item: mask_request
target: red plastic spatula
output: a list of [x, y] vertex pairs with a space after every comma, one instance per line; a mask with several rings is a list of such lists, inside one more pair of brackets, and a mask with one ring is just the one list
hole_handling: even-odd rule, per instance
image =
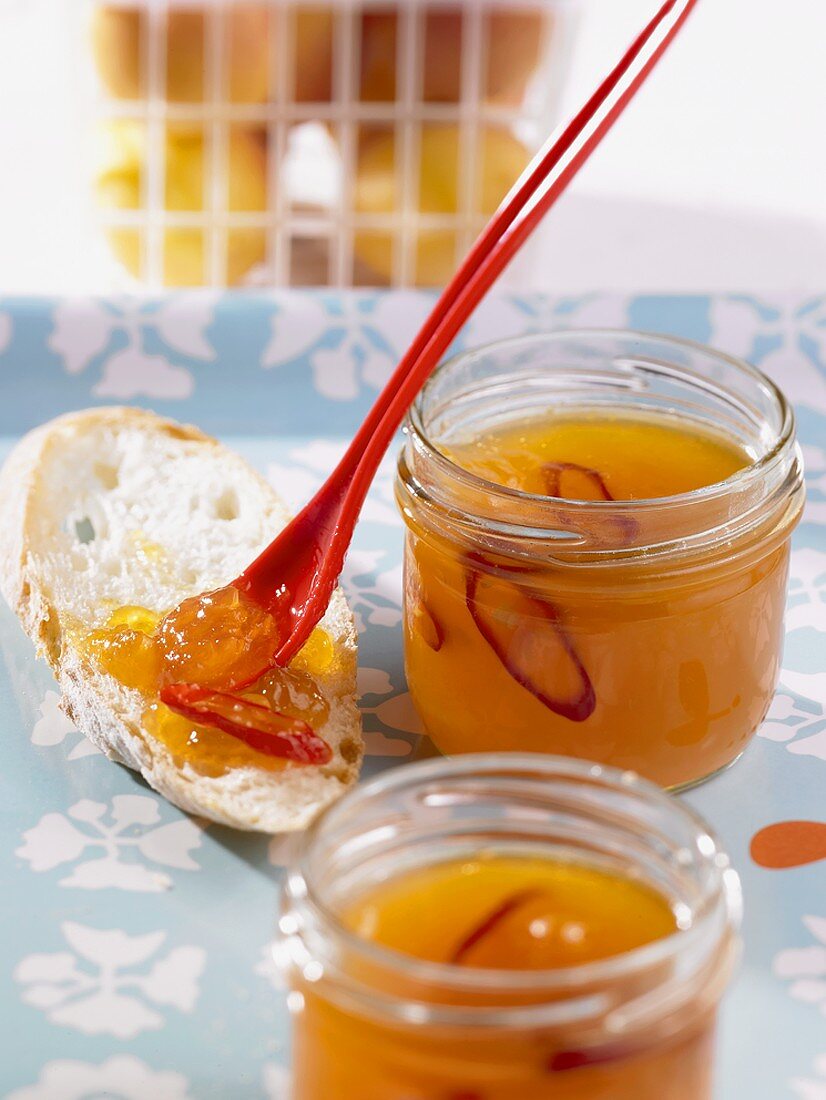
[[236, 581], [234, 585], [278, 618], [282, 636], [275, 662], [284, 665], [297, 653], [323, 615], [339, 577], [363, 502], [381, 461], [410, 404], [469, 315], [613, 125], [679, 31], [697, 0], [667, 0], [577, 115], [537, 154], [496, 212], [438, 301], [375, 403], [337, 467], [314, 497]]

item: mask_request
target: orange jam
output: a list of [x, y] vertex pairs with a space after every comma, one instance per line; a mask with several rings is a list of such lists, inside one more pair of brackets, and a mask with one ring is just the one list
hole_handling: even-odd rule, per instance
[[[454, 434], [437, 449], [478, 481], [459, 475], [451, 485], [454, 512], [466, 508], [469, 522], [449, 527], [450, 514], [422, 507], [401, 474], [400, 497], [408, 526], [405, 592], [405, 648], [407, 675], [413, 700], [437, 749], [446, 754], [502, 750], [543, 752], [581, 757], [633, 770], [667, 787], [687, 786], [720, 770], [740, 754], [766, 714], [779, 672], [789, 549], [787, 517], [725, 541], [709, 535], [730, 520], [727, 493], [691, 504], [705, 526], [682, 539], [673, 524], [689, 514], [668, 499], [727, 481], [754, 461], [744, 446], [706, 427], [662, 413], [554, 412], [551, 408], [540, 418], [496, 424], [477, 436]], [[513, 537], [505, 549], [496, 524], [518, 508], [540, 509], [545, 528], [567, 535], [567, 542]], [[487, 527], [472, 518], [480, 496], [495, 501]]]
[[[326, 989], [324, 977], [297, 982], [302, 998], [294, 1029], [294, 1099], [303, 1100], [356, 1097], [360, 1100], [615, 1100], [710, 1100], [715, 1015], [696, 1003], [677, 1037], [653, 1025], [615, 1034], [602, 1017], [591, 1023], [592, 1034], [575, 1016], [566, 1028], [513, 1030], [490, 1027], [480, 1036], [470, 1027], [453, 1034], [445, 1025], [422, 1026], [423, 1006], [457, 996], [469, 1015], [484, 1008], [496, 994], [483, 983], [466, 991], [452, 982], [450, 995], [435, 979], [415, 988], [419, 1011], [405, 1026], [390, 1021], [379, 1003], [370, 1017]], [[606, 960], [619, 964], [627, 953], [679, 933], [675, 914], [666, 898], [643, 882], [613, 871], [533, 856], [481, 855], [404, 872], [356, 897], [340, 914], [343, 924], [362, 939], [391, 949], [396, 957], [446, 965], [453, 971], [535, 971], [538, 984], [506, 1003], [525, 1005], [540, 1002], [543, 975]], [[608, 1011], [618, 1002], [662, 996], [655, 982], [666, 979], [667, 966], [642, 979], [630, 977], [602, 990], [596, 974], [585, 991]], [[406, 994], [404, 978], [371, 978], [392, 998]], [[565, 982], [548, 1000], [564, 1001]]]
[[[280, 639], [275, 619], [236, 588], [229, 586], [185, 600], [164, 616], [143, 607], [127, 606], [117, 609], [104, 627], [91, 631], [82, 642], [84, 651], [97, 665], [127, 687], [140, 691], [147, 700], [142, 723], [147, 733], [167, 748], [178, 766], [187, 763], [202, 775], [217, 776], [241, 766], [280, 770], [292, 762], [324, 762], [304, 756], [281, 736], [309, 738], [319, 751], [324, 744], [314, 732], [326, 722], [330, 708], [313, 679], [329, 671], [335, 658], [331, 638], [319, 627], [286, 669], [271, 665]], [[166, 687], [181, 684], [201, 687], [209, 705], [206, 710], [181, 713], [162, 703], [159, 695]]]
[[541, 420], [520, 422], [463, 442], [456, 442], [442, 449], [453, 461], [471, 473], [507, 487], [529, 493], [573, 499], [629, 501], [675, 495], [723, 481], [750, 463], [750, 455], [732, 442], [717, 435], [660, 417], [592, 415], [548, 415]]
[[640, 882], [582, 865], [537, 858], [484, 857], [440, 864], [400, 875], [358, 899], [344, 914], [344, 923], [360, 936], [419, 959], [486, 969], [542, 970], [577, 965], [620, 954], [675, 932], [677, 927], [671, 907], [664, 898]]

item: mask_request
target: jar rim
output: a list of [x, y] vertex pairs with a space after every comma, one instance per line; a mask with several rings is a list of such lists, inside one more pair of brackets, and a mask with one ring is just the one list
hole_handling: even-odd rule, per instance
[[[736, 932], [741, 918], [742, 902], [738, 877], [713, 830], [697, 812], [635, 773], [581, 760], [530, 753], [485, 753], [423, 761], [388, 770], [360, 785], [320, 814], [299, 839], [296, 855], [285, 882], [284, 896], [304, 912], [309, 911], [326, 943], [335, 935], [351, 955], [390, 973], [400, 974], [417, 982], [455, 990], [512, 993], [531, 991], [567, 994], [587, 1012], [594, 997], [589, 991], [594, 984], [616, 981], [678, 959], [713, 938], [715, 947]], [[310, 860], [313, 847], [345, 821], [352, 807], [395, 791], [425, 787], [434, 780], [482, 775], [491, 778], [519, 777], [526, 774], [536, 780], [586, 781], [638, 799], [688, 824], [704, 869], [709, 872], [691, 924], [654, 941], [615, 956], [570, 966], [535, 971], [474, 968], [418, 959], [366, 939], [348, 928], [315, 887]], [[512, 1012], [521, 1024], [527, 1018], [552, 1019], [573, 1009], [571, 1000], [504, 1009], [500, 1005], [488, 1010], [498, 1016]], [[426, 1005], [429, 1016], [453, 1021], [464, 1013], [460, 1007]], [[476, 1019], [481, 1011], [475, 1008], [470, 1014]]]
[[[593, 327], [550, 330], [505, 338], [459, 352], [439, 365], [412, 404], [405, 423], [405, 431], [413, 435], [439, 469], [469, 488], [521, 504], [540, 506], [552, 500], [554, 508], [603, 515], [627, 508], [638, 512], [694, 504], [716, 499], [733, 491], [746, 489], [765, 475], [795, 440], [795, 418], [793, 410], [783, 391], [759, 368], [738, 357], [688, 338], [631, 329]], [[479, 355], [525, 348], [537, 344], [562, 342], [566, 340], [606, 340], [616, 338], [656, 342], [667, 346], [701, 352], [733, 367], [769, 392], [780, 413], [780, 426], [772, 447], [756, 460], [723, 480], [689, 491], [662, 497], [636, 498], [632, 501], [590, 500], [552, 497], [509, 487], [472, 473], [448, 457], [430, 438], [422, 420], [423, 404], [432, 385], [447, 372]], [[680, 365], [678, 369], [683, 377], [704, 381], [703, 374]]]

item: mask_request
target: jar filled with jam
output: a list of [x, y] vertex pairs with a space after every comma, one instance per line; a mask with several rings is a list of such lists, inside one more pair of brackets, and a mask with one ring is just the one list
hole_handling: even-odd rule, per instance
[[697, 817], [658, 788], [632, 775], [585, 762], [534, 754], [485, 754], [421, 762], [371, 780], [330, 809], [303, 835], [284, 886], [276, 954], [289, 975], [293, 1031], [293, 1100], [357, 1097], [369, 1100], [711, 1100], [715, 1017], [737, 953], [740, 886], [715, 838]]
[[432, 742], [441, 753], [518, 750], [574, 756], [632, 770], [668, 788], [685, 788], [722, 770], [741, 754], [766, 714], [779, 676], [790, 540], [803, 506], [803, 478], [792, 410], [772, 382], [750, 365], [687, 341], [633, 333], [569, 331], [514, 339], [458, 356], [436, 372], [413, 407], [398, 468], [397, 498], [407, 526], [405, 561], [405, 656], [410, 692]]

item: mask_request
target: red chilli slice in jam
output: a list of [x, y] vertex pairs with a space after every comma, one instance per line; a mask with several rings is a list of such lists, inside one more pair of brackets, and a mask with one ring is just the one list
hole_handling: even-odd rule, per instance
[[589, 676], [562, 622], [558, 609], [550, 602], [528, 593], [512, 582], [501, 578], [492, 578], [470, 567], [466, 574], [466, 601], [469, 612], [478, 630], [512, 678], [553, 712], [572, 721], [581, 722], [589, 718], [596, 706], [596, 696]]
[[[594, 469], [569, 462], [553, 462], [542, 465], [545, 492], [550, 497], [571, 501], [613, 502], [615, 499], [606, 485], [603, 475]], [[639, 536], [639, 525], [633, 517], [625, 515], [609, 515], [596, 519], [579, 516], [577, 523], [581, 530], [586, 523], [592, 529], [587, 532], [596, 545], [617, 544], [622, 547], [631, 544]]]
[[500, 924], [525, 904], [541, 896], [541, 891], [534, 889], [524, 889], [507, 898], [494, 910], [469, 932], [456, 948], [450, 959], [450, 964], [457, 965], [462, 963], [469, 952], [486, 937], [495, 931]]
[[626, 1059], [633, 1053], [628, 1046], [616, 1044], [611, 1046], [586, 1050], [561, 1051], [554, 1054], [549, 1058], [546, 1064], [546, 1071], [552, 1073], [563, 1072], [601, 1065]]
[[601, 474], [593, 469], [569, 462], [551, 462], [543, 465], [542, 472], [545, 483], [545, 491], [548, 496], [570, 500], [597, 500], [610, 501], [614, 499], [607, 487]]
[[444, 629], [436, 617], [421, 597], [418, 597], [413, 613], [413, 624], [414, 628], [429, 648], [436, 652], [440, 650], [444, 642]]
[[171, 684], [164, 687], [160, 692], [161, 701], [171, 709], [196, 723], [212, 726], [238, 739], [256, 751], [301, 764], [326, 764], [333, 758], [330, 746], [304, 721], [284, 715], [246, 699], [188, 684]]

